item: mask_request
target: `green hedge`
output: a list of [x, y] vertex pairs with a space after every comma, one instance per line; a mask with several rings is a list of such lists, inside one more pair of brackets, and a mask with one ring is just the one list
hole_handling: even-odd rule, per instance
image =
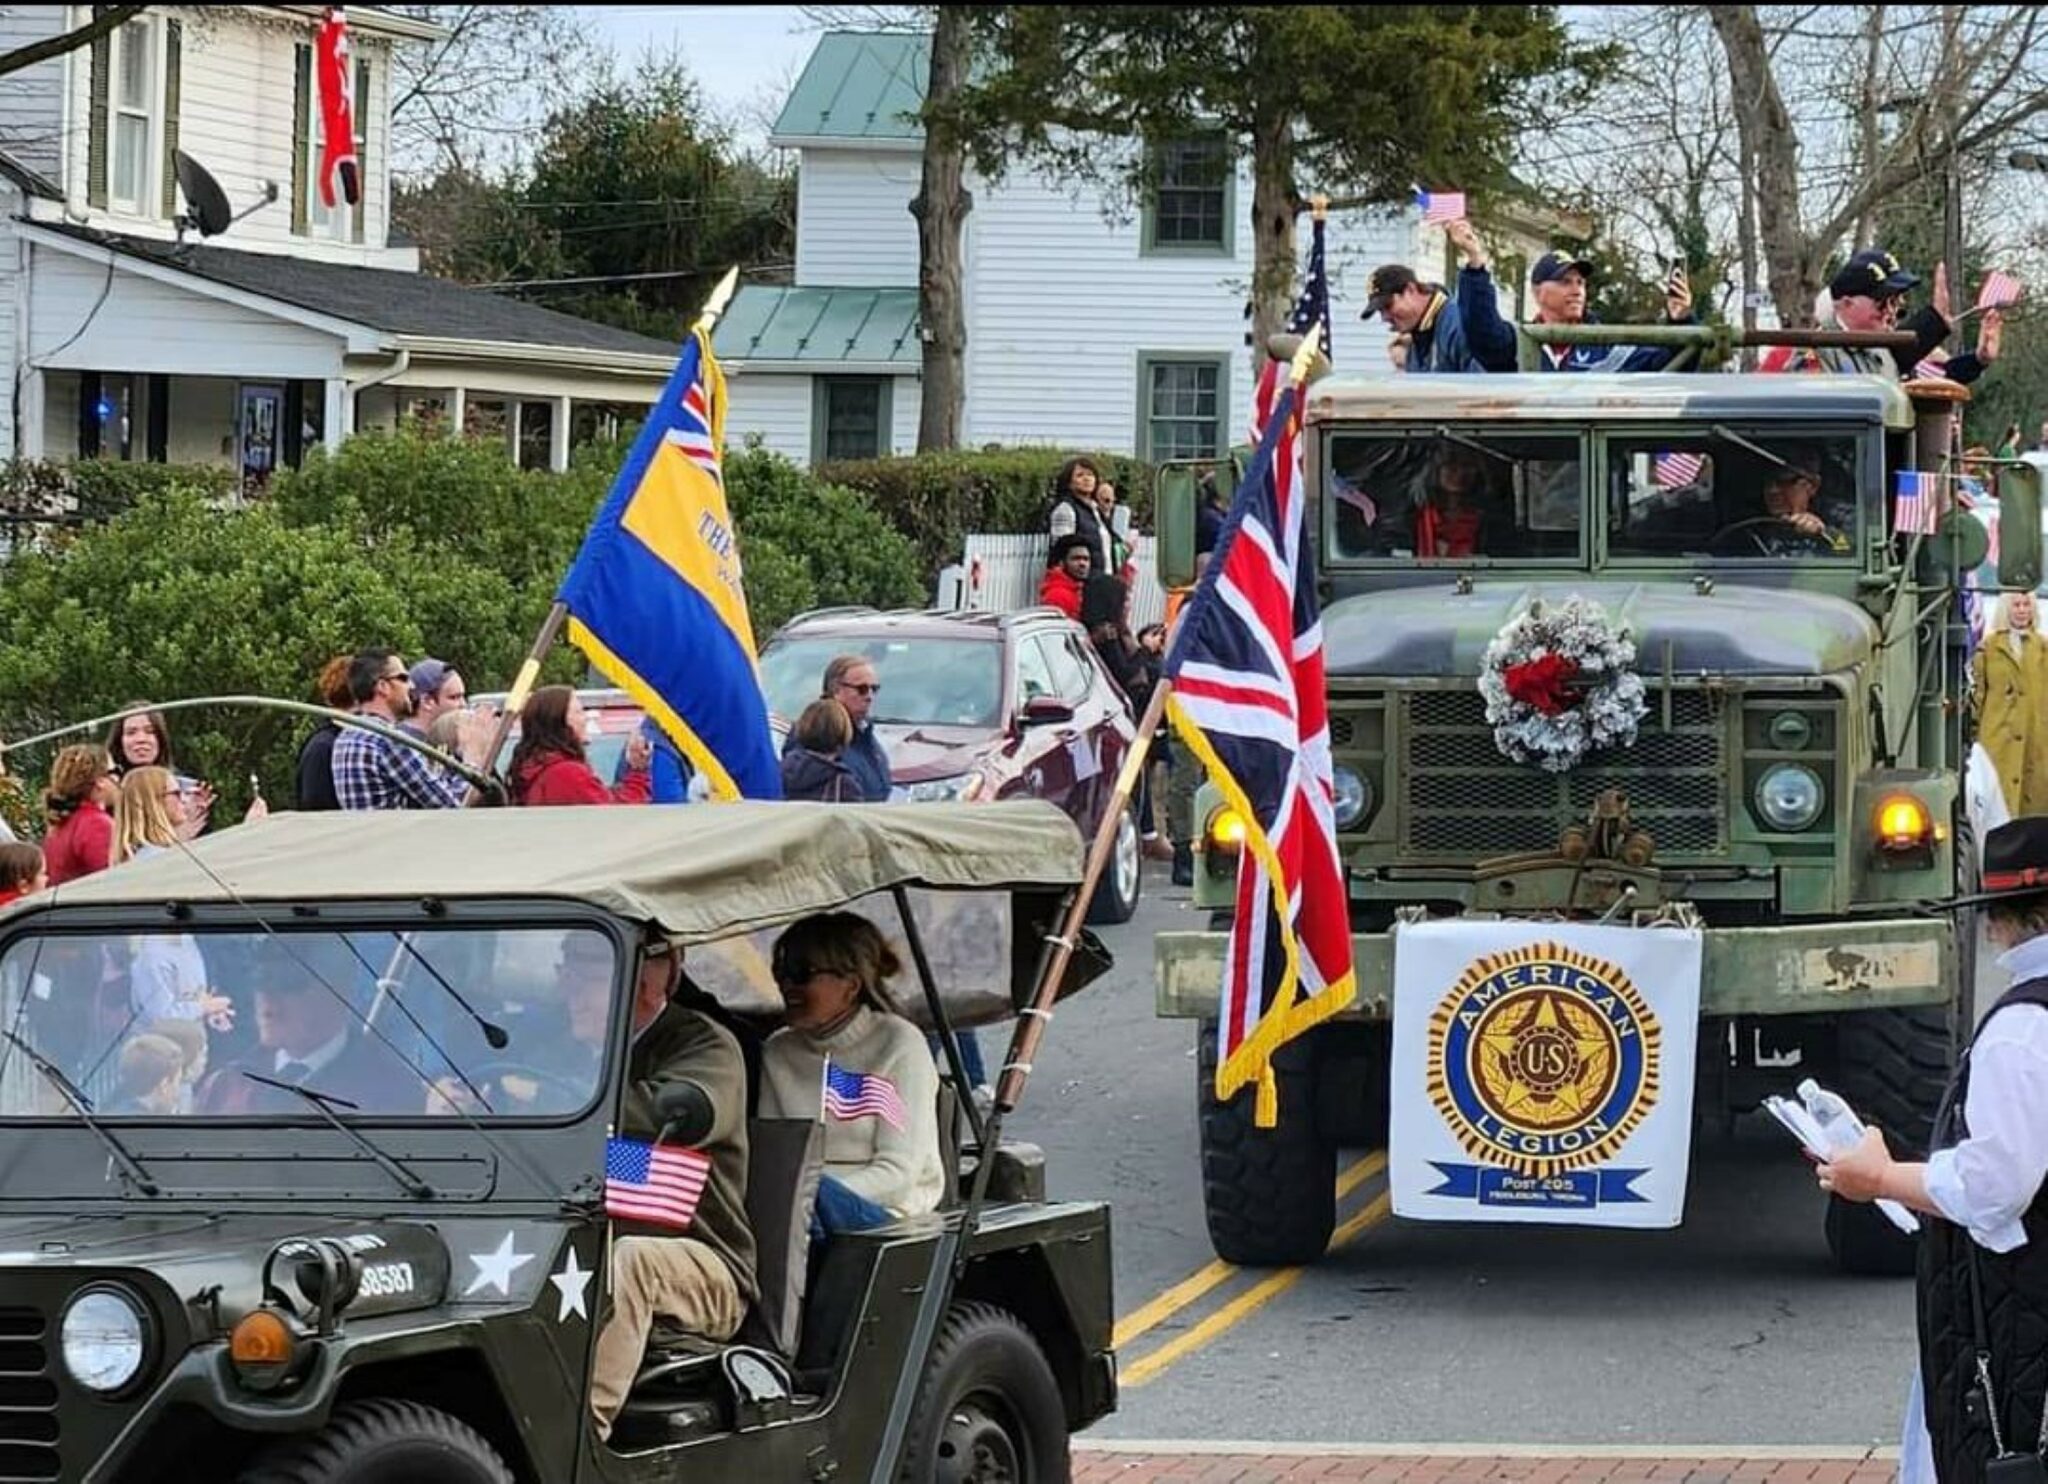
[[921, 575], [928, 584], [941, 568], [960, 560], [968, 533], [1022, 533], [1043, 530], [1059, 469], [1076, 452], [1088, 457], [1113, 481], [1140, 528], [1150, 528], [1154, 477], [1152, 466], [1126, 454], [1020, 448], [926, 454], [897, 458], [823, 463], [815, 471], [824, 482], [865, 492], [890, 523], [916, 543]]

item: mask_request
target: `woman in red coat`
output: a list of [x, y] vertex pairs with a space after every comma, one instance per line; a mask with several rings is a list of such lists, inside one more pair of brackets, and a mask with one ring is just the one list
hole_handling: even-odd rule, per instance
[[50, 885], [55, 886], [109, 868], [115, 827], [110, 808], [119, 791], [118, 777], [106, 749], [88, 744], [76, 744], [62, 748], [53, 764], [50, 788], [44, 794], [47, 829], [43, 847]]
[[572, 687], [557, 685], [536, 689], [520, 714], [521, 738], [511, 760], [513, 799], [517, 805], [645, 804], [651, 799], [651, 745], [638, 732], [626, 743], [626, 774], [615, 788], [607, 788], [587, 763], [585, 749], [586, 715]]

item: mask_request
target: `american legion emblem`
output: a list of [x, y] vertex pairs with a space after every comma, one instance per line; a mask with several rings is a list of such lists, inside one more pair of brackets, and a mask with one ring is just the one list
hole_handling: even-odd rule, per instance
[[1647, 1001], [1622, 967], [1548, 940], [1475, 959], [1432, 1013], [1427, 1038], [1427, 1092], [1451, 1134], [1478, 1165], [1435, 1164], [1445, 1183], [1429, 1194], [1476, 1200], [1485, 1206], [1586, 1207], [1642, 1201], [1628, 1186], [1645, 1171], [1601, 1168], [1655, 1108], [1660, 1092], [1661, 1026]]

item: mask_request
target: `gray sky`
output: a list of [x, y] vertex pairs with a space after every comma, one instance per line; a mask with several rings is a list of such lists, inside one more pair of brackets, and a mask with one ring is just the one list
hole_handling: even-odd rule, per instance
[[623, 62], [672, 50], [680, 54], [714, 106], [733, 120], [748, 143], [759, 143], [765, 132], [762, 116], [771, 117], [814, 45], [816, 36], [796, 6], [659, 5], [637, 6], [587, 5], [576, 8], [589, 21], [591, 38], [614, 51]]

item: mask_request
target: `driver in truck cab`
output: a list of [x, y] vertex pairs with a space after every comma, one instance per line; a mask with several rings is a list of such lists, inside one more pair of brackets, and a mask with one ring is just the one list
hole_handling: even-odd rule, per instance
[[1819, 457], [1810, 451], [1796, 451], [1785, 456], [1783, 462], [1767, 476], [1761, 499], [1769, 524], [1756, 527], [1755, 538], [1765, 555], [1781, 557], [1810, 553], [1817, 538], [1838, 554], [1852, 550], [1850, 534], [1815, 506], [1823, 484]]

